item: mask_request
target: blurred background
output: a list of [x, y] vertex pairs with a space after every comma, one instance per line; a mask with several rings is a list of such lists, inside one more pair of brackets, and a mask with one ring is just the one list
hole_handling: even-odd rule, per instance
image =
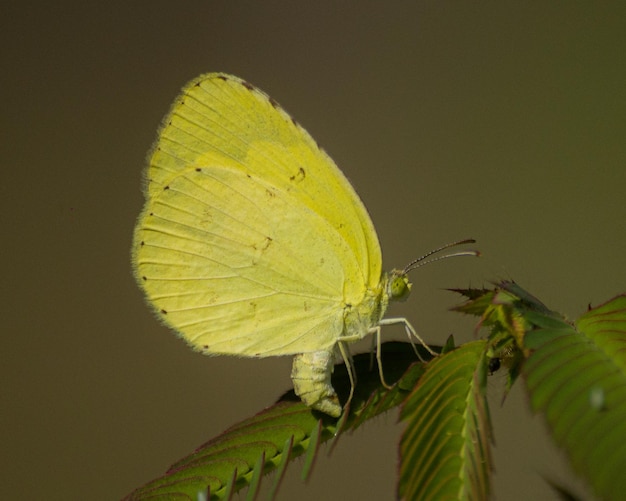
[[[113, 2], [4, 3], [0, 34], [2, 114], [0, 120], [3, 332], [0, 427], [0, 498], [116, 500], [165, 471], [169, 465], [230, 426], [268, 406], [290, 386], [290, 359], [207, 358], [193, 352], [153, 318], [131, 276], [129, 253], [133, 226], [142, 206], [141, 171], [160, 122], [182, 85], [199, 74], [218, 70], [239, 75], [269, 93], [311, 133], [348, 176], [369, 209], [380, 238], [386, 268], [399, 267], [432, 248], [460, 238], [475, 237], [483, 258], [452, 260], [415, 271], [412, 298], [390, 312], [407, 316], [429, 343], [440, 344], [452, 332], [460, 343], [473, 339], [475, 320], [447, 311], [460, 300], [444, 288], [488, 285], [493, 279], [512, 278], [551, 307], [572, 317], [626, 290], [626, 83], [626, 10], [621, 2], [385, 2], [329, 2], [245, 1]], [[541, 416], [530, 416], [521, 381], [504, 405], [500, 405], [504, 376], [498, 373], [490, 379], [496, 445], [495, 500], [556, 499], [543, 477], [565, 484], [584, 499], [592, 499], [547, 437]], [[403, 426], [391, 412], [343, 438], [331, 456], [321, 455], [308, 486], [300, 482], [301, 459], [290, 466], [279, 499], [393, 499], [396, 478], [397, 444]], [[402, 333], [390, 329], [385, 339], [403, 339]]]

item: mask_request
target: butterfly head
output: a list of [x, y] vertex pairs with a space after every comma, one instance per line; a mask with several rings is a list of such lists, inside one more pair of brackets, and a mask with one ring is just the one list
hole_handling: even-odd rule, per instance
[[403, 270], [392, 270], [387, 283], [387, 294], [390, 300], [395, 301], [405, 301], [410, 295], [412, 285], [408, 278], [408, 274]]

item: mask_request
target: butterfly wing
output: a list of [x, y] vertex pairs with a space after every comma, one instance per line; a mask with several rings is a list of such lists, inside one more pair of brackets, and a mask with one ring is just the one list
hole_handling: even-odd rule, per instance
[[330, 349], [343, 331], [345, 305], [360, 304], [367, 288], [377, 287], [381, 274], [380, 247], [368, 213], [346, 178], [309, 135], [266, 95], [240, 79], [222, 74], [207, 74], [189, 83], [166, 117], [150, 157], [146, 178], [146, 204], [135, 229], [133, 260], [135, 274], [148, 299], [162, 319], [193, 346], [206, 353], [251, 356], [283, 355]]

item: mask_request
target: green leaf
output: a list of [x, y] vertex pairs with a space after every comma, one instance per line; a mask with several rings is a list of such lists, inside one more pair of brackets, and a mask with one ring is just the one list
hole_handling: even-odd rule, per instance
[[510, 385], [520, 372], [526, 380], [530, 403], [534, 411], [543, 413], [555, 442], [566, 451], [574, 471], [588, 480], [598, 496], [606, 500], [622, 499], [626, 490], [626, 361], [626, 296], [622, 295], [584, 314], [575, 322], [569, 322], [561, 315], [551, 311], [537, 299], [512, 282], [502, 282], [494, 291], [480, 290], [458, 291], [470, 299], [456, 310], [481, 316], [481, 323], [491, 329], [488, 340], [487, 356], [499, 357], [503, 352], [508, 358], [507, 365], [510, 370]]
[[438, 500], [451, 499], [487, 499], [489, 494], [491, 465], [490, 444], [491, 431], [487, 402], [485, 397], [486, 375], [485, 341], [476, 341], [464, 345], [437, 358], [429, 363], [417, 386], [404, 405], [400, 418], [408, 423], [400, 445], [401, 459], [398, 492], [400, 498], [409, 500], [428, 499]]
[[[310, 474], [320, 443], [333, 439], [333, 446], [342, 432], [356, 428], [366, 421], [397, 406], [405, 399], [423, 372], [423, 366], [409, 343], [388, 342], [381, 346], [386, 381], [396, 382], [390, 390], [382, 386], [376, 364], [371, 367], [370, 353], [354, 356], [354, 363], [358, 379], [350, 409], [340, 421], [306, 407], [291, 391], [285, 394], [279, 402], [256, 415], [233, 426], [169, 468], [165, 474], [132, 492], [124, 499], [129, 500], [171, 499], [195, 501], [199, 493], [208, 493], [208, 500], [229, 499], [234, 493], [249, 485], [248, 499], [255, 499], [262, 476], [271, 471], [278, 472], [269, 494], [274, 497], [289, 461], [306, 454], [303, 473], [305, 477]], [[333, 375], [333, 385], [344, 403], [350, 391], [349, 377], [343, 364], [338, 364]], [[425, 360], [431, 356], [419, 346], [420, 354]]]
[[546, 327], [533, 330], [526, 335], [525, 343], [532, 351], [522, 369], [528, 388], [533, 409], [544, 413], [555, 442], [566, 450], [575, 471], [589, 480], [598, 496], [604, 499], [621, 499], [626, 491], [626, 371], [626, 296], [620, 296], [605, 304], [589, 311], [578, 319], [573, 326]]
[[560, 314], [551, 311], [536, 298], [524, 290], [514, 282], [503, 281], [493, 290], [480, 289], [455, 290], [470, 299], [465, 303], [453, 309], [481, 317], [480, 325], [491, 329], [488, 339], [487, 357], [492, 358], [498, 358], [503, 365], [508, 368], [508, 379], [505, 391], [505, 396], [510, 390], [520, 374], [523, 361], [529, 353], [529, 348], [526, 344], [526, 333], [545, 326], [556, 330], [561, 329], [568, 329], [570, 326]]

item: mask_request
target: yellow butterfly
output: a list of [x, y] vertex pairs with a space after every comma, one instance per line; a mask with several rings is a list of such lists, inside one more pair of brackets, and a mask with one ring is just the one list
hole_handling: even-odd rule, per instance
[[335, 163], [316, 143], [274, 100], [238, 77], [214, 72], [197, 77], [184, 88], [164, 120], [151, 153], [145, 176], [145, 206], [136, 224], [132, 253], [134, 274], [160, 319], [200, 352], [210, 355], [224, 354], [251, 357], [294, 355], [292, 378], [295, 391], [306, 404], [337, 418], [342, 409], [330, 379], [337, 353], [347, 362], [354, 389], [353, 371], [346, 345], [373, 333], [379, 338], [381, 325], [402, 323], [410, 335], [420, 339], [406, 319], [382, 319], [389, 301], [406, 299], [411, 289], [407, 274], [415, 263], [401, 271], [383, 273], [381, 251], [375, 229], [361, 200]]

